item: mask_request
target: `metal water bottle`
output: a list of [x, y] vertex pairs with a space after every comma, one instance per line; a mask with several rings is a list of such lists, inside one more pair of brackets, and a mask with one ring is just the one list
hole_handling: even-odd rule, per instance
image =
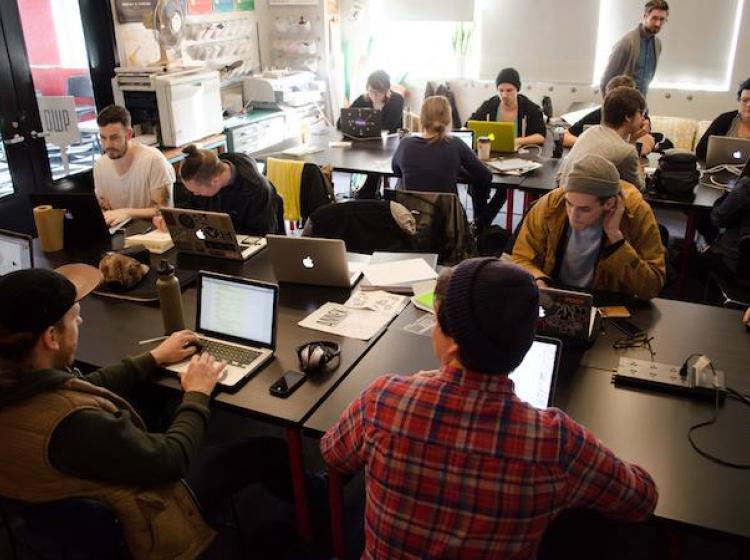
[[185, 329], [183, 309], [179, 282], [174, 273], [175, 269], [166, 259], [162, 259], [157, 272], [156, 287], [160, 303], [164, 327], [165, 335], [169, 335], [176, 331]]

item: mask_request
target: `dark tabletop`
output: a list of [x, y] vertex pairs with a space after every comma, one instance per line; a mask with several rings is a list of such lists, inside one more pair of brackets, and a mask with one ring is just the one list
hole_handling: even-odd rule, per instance
[[[686, 432], [691, 425], [711, 418], [712, 403], [613, 386], [611, 368], [615, 368], [619, 355], [610, 346], [620, 333], [611, 327], [585, 355], [579, 367], [561, 368], [554, 403], [594, 432], [598, 438], [622, 458], [642, 465], [652, 474], [661, 493], [655, 515], [662, 520], [750, 538], [750, 477], [747, 472], [715, 465], [691, 449]], [[750, 334], [746, 333], [736, 311], [658, 299], [633, 309], [633, 323], [649, 330], [655, 337], [656, 360], [667, 361], [683, 360], [693, 351], [704, 351], [714, 359], [718, 368], [727, 370], [729, 383], [744, 391], [750, 390], [750, 375], [742, 365], [750, 360]], [[438, 363], [432, 352], [431, 337], [408, 333], [402, 328], [423, 313], [410, 305], [390, 326], [388, 330], [303, 426], [308, 433], [319, 436], [335, 423], [346, 406], [377, 377], [386, 373], [409, 374], [438, 367]], [[749, 408], [728, 398], [721, 410], [718, 423], [695, 434], [698, 444], [715, 454], [737, 462], [750, 462], [750, 433], [747, 428]], [[629, 350], [622, 355], [646, 359], [650, 356], [645, 350]]]
[[[276, 357], [263, 368], [235, 394], [223, 392], [217, 394], [215, 402], [243, 414], [257, 416], [276, 423], [285, 424], [299, 424], [335, 386], [375, 340], [367, 342], [301, 328], [296, 324], [321, 305], [329, 301], [343, 303], [350, 296], [350, 290], [290, 284], [280, 286]], [[84, 322], [81, 326], [77, 360], [91, 366], [100, 367], [117, 361], [126, 356], [146, 351], [155, 345], [138, 346], [137, 341], [163, 335], [161, 314], [157, 304], [145, 304], [106, 298], [93, 293], [81, 302], [81, 311]], [[269, 386], [286, 371], [299, 369], [296, 347], [312, 340], [327, 340], [341, 343], [341, 358], [339, 366], [334, 371], [308, 380], [288, 399], [273, 398], [268, 391]], [[207, 270], [275, 282], [267, 251], [261, 252], [244, 263], [204, 257], [176, 255], [173, 249], [166, 256], [180, 267], [191, 270]], [[88, 251], [48, 254], [38, 253], [39, 266], [55, 266], [76, 260], [94, 263], [103, 250], [94, 248]], [[186, 326], [194, 328], [197, 289], [191, 287], [182, 292]], [[159, 384], [179, 388], [177, 378], [166, 374], [159, 378]], [[154, 255], [152, 263], [161, 257]]]

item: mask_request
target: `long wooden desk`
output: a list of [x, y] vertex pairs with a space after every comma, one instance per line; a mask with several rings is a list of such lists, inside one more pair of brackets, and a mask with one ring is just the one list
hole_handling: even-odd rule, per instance
[[[610, 344], [620, 337], [615, 329], [609, 328], [585, 354], [579, 367], [561, 371], [555, 395], [555, 404], [592, 430], [607, 446], [624, 459], [640, 464], [653, 475], [659, 490], [659, 499], [655, 513], [656, 518], [672, 526], [711, 531], [750, 540], [750, 476], [744, 471], [720, 466], [702, 457], [691, 448], [686, 433], [690, 426], [710, 418], [713, 403], [613, 386], [611, 375], [621, 355], [649, 360], [647, 350], [614, 351]], [[655, 360], [680, 364], [693, 352], [705, 352], [727, 373], [728, 384], [741, 391], [750, 392], [750, 336], [740, 323], [737, 311], [657, 299], [633, 310], [633, 322], [649, 331], [654, 338]], [[396, 321], [304, 424], [305, 433], [318, 437], [335, 423], [348, 404], [376, 378], [385, 373], [408, 375], [422, 369], [434, 369], [439, 364], [432, 353], [431, 337], [404, 332], [403, 326], [422, 313], [411, 306]], [[736, 401], [728, 399], [720, 410], [718, 423], [695, 434], [696, 441], [714, 454], [739, 462], [750, 462], [750, 441], [747, 428], [750, 410]], [[344, 551], [341, 528], [333, 527], [339, 552]], [[342, 516], [334, 511], [332, 516], [337, 519]]]

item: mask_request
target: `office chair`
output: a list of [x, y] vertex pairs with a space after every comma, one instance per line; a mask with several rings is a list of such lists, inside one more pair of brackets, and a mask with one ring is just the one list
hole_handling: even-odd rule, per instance
[[[734, 275], [723, 274], [716, 271], [712, 271], [709, 276], [709, 284], [713, 283], [719, 290], [722, 300], [722, 305], [726, 307], [737, 309], [744, 309], [750, 306], [750, 236], [743, 236], [740, 241], [739, 251], [740, 253], [736, 271]], [[707, 296], [704, 293], [704, 300]]]
[[[130, 555], [123, 537], [121, 527], [115, 514], [109, 507], [99, 501], [83, 498], [75, 498], [43, 503], [29, 503], [0, 497], [0, 516], [8, 533], [12, 552], [15, 558], [22, 557], [20, 551], [24, 548], [43, 558], [65, 558], [69, 555], [93, 559], [103, 558], [122, 559], [129, 559]], [[15, 528], [10, 520], [14, 517], [19, 519], [23, 522]]]
[[[72, 76], [67, 79], [66, 94], [77, 98], [88, 98], [93, 99], [94, 95], [93, 88], [90, 76], [87, 74], [82, 75]], [[96, 111], [96, 106], [92, 104], [85, 105], [76, 105], [76, 112], [79, 118], [84, 114]]]

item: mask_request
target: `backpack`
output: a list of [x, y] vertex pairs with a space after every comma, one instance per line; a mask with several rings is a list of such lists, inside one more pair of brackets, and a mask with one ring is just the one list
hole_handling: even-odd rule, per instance
[[697, 158], [693, 152], [679, 149], [671, 149], [664, 152], [660, 159], [652, 181], [652, 187], [656, 194], [665, 195], [681, 198], [689, 198], [693, 196], [693, 190], [700, 180]]

